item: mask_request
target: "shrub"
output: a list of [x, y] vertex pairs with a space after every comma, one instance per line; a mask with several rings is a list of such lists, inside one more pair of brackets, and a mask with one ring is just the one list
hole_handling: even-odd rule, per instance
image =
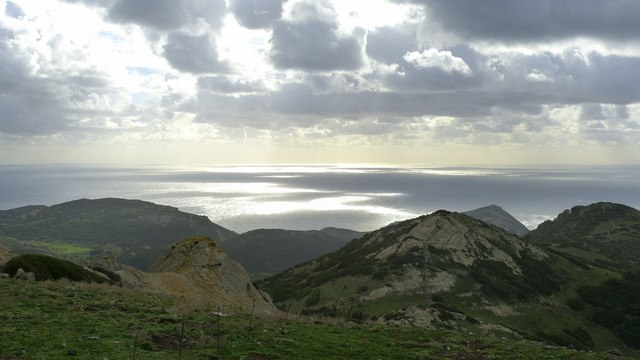
[[310, 307], [315, 305], [319, 303], [321, 299], [320, 292], [320, 290], [319, 289], [315, 289], [309, 296], [305, 301], [305, 305], [306, 307]]
[[36, 275], [36, 280], [42, 281], [47, 280], [57, 280], [64, 278], [74, 281], [106, 283], [104, 282], [113, 283], [112, 281], [107, 280], [100, 276], [91, 272], [76, 264], [69, 261], [59, 259], [44, 255], [25, 254], [12, 258], [5, 266], [3, 271], [13, 275], [20, 268], [27, 272], [32, 272]]
[[567, 306], [569, 306], [572, 310], [577, 311], [581, 311], [585, 308], [586, 304], [585, 302], [578, 298], [568, 298], [566, 301]]

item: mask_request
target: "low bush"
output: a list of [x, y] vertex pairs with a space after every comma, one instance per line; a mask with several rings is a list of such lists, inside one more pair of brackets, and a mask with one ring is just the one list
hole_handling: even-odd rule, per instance
[[12, 258], [5, 266], [3, 270], [5, 273], [14, 274], [21, 268], [26, 272], [34, 272], [37, 281], [52, 280], [58, 280], [64, 278], [74, 281], [105, 283], [114, 283], [102, 277], [85, 269], [81, 266], [69, 261], [43, 255], [26, 254]]

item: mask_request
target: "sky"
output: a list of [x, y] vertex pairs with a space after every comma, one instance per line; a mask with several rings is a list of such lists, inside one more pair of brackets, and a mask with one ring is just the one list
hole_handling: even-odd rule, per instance
[[231, 0], [0, 0], [0, 163], [190, 164], [320, 164], [345, 163], [457, 165], [492, 164], [640, 164], [640, 2], [633, 0]]

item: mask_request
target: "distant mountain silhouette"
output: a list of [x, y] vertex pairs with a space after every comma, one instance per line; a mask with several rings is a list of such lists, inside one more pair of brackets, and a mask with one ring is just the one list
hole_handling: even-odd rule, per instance
[[509, 213], [497, 205], [491, 205], [489, 206], [483, 207], [473, 210], [462, 212], [465, 214], [482, 221], [502, 228], [511, 233], [522, 237], [528, 233], [529, 229]]

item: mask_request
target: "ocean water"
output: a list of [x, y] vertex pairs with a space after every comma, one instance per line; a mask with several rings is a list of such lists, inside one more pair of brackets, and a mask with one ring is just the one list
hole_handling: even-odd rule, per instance
[[208, 216], [212, 221], [237, 232], [243, 232], [257, 228], [318, 229], [329, 226], [342, 227], [364, 231], [373, 230], [395, 221], [411, 218], [441, 209], [463, 211], [493, 204], [499, 205], [532, 229], [544, 220], [553, 218], [562, 211], [576, 205], [584, 205], [599, 201], [606, 201], [622, 203], [636, 208], [640, 207], [640, 166], [614, 167], [549, 167], [527, 168], [477, 167], [429, 167], [259, 166], [193, 168], [172, 168], [150, 167], [132, 168], [77, 166], [16, 166], [0, 165], [0, 210], [29, 205], [50, 205], [82, 198], [116, 197], [143, 200], [176, 207], [183, 211]]

